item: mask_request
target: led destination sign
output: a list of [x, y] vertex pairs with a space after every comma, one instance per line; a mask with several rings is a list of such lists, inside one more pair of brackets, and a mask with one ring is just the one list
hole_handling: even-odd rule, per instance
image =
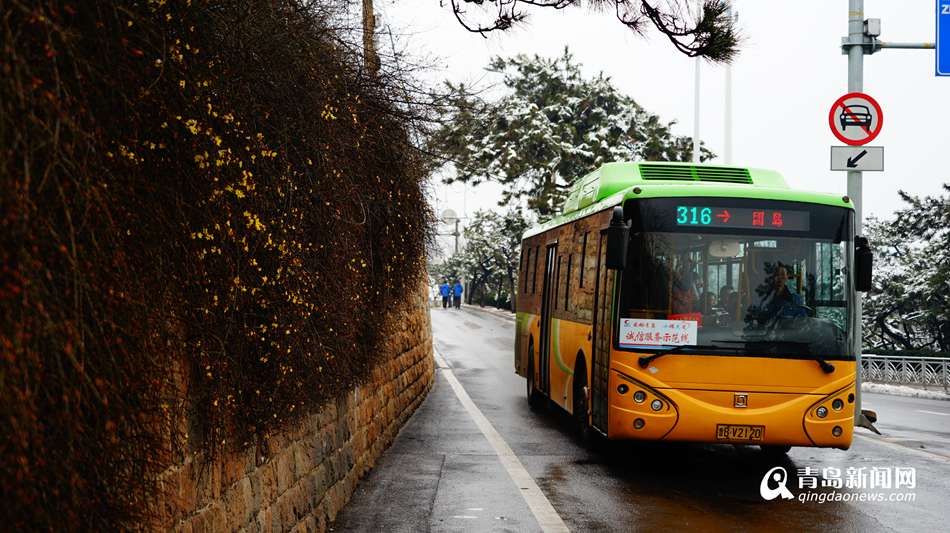
[[810, 213], [806, 211], [767, 209], [720, 207], [684, 206], [680, 205], [675, 208], [675, 223], [679, 226], [710, 227], [745, 229], [759, 229], [785, 231], [810, 231]]

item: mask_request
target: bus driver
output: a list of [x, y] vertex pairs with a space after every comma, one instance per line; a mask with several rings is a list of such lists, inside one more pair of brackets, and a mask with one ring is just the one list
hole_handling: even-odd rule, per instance
[[759, 308], [759, 315], [758, 319], [760, 323], [766, 323], [778, 318], [788, 318], [806, 316], [801, 296], [790, 289], [787, 283], [789, 279], [788, 266], [778, 262], [772, 277], [773, 285], [763, 298]]

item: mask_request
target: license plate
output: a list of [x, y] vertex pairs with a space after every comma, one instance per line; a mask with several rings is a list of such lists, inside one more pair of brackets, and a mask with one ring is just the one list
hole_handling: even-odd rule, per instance
[[729, 425], [719, 424], [717, 427], [716, 440], [758, 442], [763, 440], [765, 426]]

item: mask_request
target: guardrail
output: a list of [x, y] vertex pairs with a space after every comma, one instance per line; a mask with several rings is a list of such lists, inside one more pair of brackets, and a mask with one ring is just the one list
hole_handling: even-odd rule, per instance
[[882, 383], [932, 385], [943, 387], [945, 391], [950, 390], [950, 359], [944, 358], [916, 357], [910, 357], [875, 355], [868, 354], [861, 357], [863, 376], [863, 380]]

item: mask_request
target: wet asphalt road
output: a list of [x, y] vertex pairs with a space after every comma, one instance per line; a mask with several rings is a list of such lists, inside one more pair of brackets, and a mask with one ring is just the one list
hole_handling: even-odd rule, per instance
[[[931, 413], [950, 413], [950, 403], [866, 394], [866, 406], [877, 410], [883, 438], [858, 429], [851, 450], [795, 448], [781, 462], [762, 455], [756, 447], [681, 444], [603, 443], [587, 450], [572, 437], [565, 415], [553, 410], [531, 412], [524, 397], [525, 382], [513, 372], [514, 321], [475, 309], [431, 311], [436, 349], [470, 397], [510, 447], [571, 531], [647, 531], [668, 528], [708, 531], [947, 531], [950, 515], [950, 417]], [[487, 440], [449, 385], [441, 368], [430, 394], [371, 472], [360, 482], [352, 499], [333, 525], [333, 531], [539, 531], [538, 522]], [[895, 490], [837, 489], [846, 495], [889, 498], [892, 493], [913, 493], [914, 502], [854, 501], [801, 502], [795, 471], [808, 467], [820, 472], [824, 468], [916, 468], [916, 488]], [[787, 485], [796, 499], [764, 501], [758, 490], [764, 474], [775, 466], [783, 466], [793, 476]], [[813, 491], [828, 494], [832, 488]]]
[[890, 438], [907, 446], [922, 448], [950, 458], [950, 401], [923, 399], [876, 394], [864, 393], [862, 400], [864, 408], [875, 410], [879, 418], [878, 428], [887, 434]]

